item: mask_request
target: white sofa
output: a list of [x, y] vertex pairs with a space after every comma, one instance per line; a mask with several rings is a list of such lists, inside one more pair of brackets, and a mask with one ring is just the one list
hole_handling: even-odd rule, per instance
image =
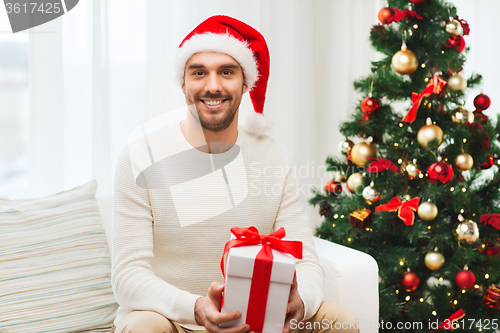
[[[373, 333], [378, 332], [377, 326], [378, 322], [379, 307], [378, 288], [378, 267], [376, 261], [370, 256], [366, 254], [319, 238], [315, 238], [315, 243], [319, 258], [325, 270], [326, 275], [325, 284], [325, 293], [324, 300], [329, 301], [333, 301], [344, 305], [351, 309], [357, 317], [361, 333]], [[102, 216], [107, 239], [109, 245], [111, 240], [112, 214], [112, 197], [98, 197], [99, 208]]]

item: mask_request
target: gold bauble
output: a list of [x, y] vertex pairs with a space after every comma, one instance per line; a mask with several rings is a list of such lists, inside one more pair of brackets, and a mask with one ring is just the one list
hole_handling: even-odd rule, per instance
[[351, 158], [354, 163], [358, 166], [366, 167], [368, 164], [368, 159], [371, 158], [375, 158], [377, 155], [377, 151], [375, 147], [369, 142], [362, 142], [355, 145], [354, 146], [351, 151]]
[[472, 168], [474, 162], [472, 157], [470, 154], [466, 153], [462, 153], [458, 155], [457, 155], [455, 159], [455, 165], [458, 171], [461, 172], [468, 170]]
[[418, 216], [422, 219], [426, 221], [430, 221], [436, 218], [436, 217], [438, 213], [438, 209], [437, 207], [434, 203], [430, 202], [424, 202], [418, 206], [418, 211], [417, 209]]
[[459, 241], [463, 241], [469, 244], [471, 244], [478, 240], [479, 236], [479, 230], [476, 222], [475, 222], [471, 220], [466, 220], [460, 223], [459, 223], [455, 230], [457, 237]]
[[396, 52], [392, 59], [392, 66], [395, 71], [400, 74], [411, 74], [415, 72], [419, 65], [418, 60], [415, 53], [403, 47], [400, 51]]
[[458, 123], [465, 123], [466, 121], [472, 123], [474, 122], [474, 113], [465, 108], [461, 106], [456, 109], [452, 111], [452, 118], [453, 122]]
[[421, 127], [417, 134], [417, 140], [421, 146], [422, 148], [426, 148], [429, 142], [434, 139], [437, 139], [439, 143], [438, 145], [442, 144], [443, 136], [444, 134], [442, 130], [439, 126], [432, 124], [428, 125], [425, 125]]
[[347, 179], [344, 171], [334, 171], [333, 174], [333, 180], [337, 182], [346, 182]]
[[458, 20], [452, 19], [448, 22], [447, 22], [445, 27], [446, 31], [455, 35], [462, 35], [463, 33], [463, 29], [461, 24]]
[[432, 270], [436, 270], [440, 269], [443, 265], [445, 261], [444, 255], [439, 252], [431, 251], [426, 254], [425, 259], [425, 263], [428, 268]]
[[354, 173], [348, 178], [347, 182], [347, 186], [350, 192], [353, 193], [361, 194], [363, 191], [366, 180], [364, 176], [362, 174], [358, 173]]
[[448, 86], [450, 90], [451, 91], [456, 92], [465, 90], [467, 87], [467, 80], [461, 76], [457, 74], [453, 74], [448, 80]]

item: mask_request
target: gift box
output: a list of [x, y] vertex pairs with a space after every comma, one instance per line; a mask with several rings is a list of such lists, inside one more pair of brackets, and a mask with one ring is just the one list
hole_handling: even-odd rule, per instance
[[[227, 261], [225, 273], [225, 283], [223, 304], [221, 312], [239, 311], [242, 315], [239, 319], [221, 324], [222, 327], [231, 327], [248, 323], [253, 331], [269, 333], [281, 333], [283, 329], [290, 290], [295, 271], [295, 257], [301, 258], [302, 250], [302, 242], [286, 241], [280, 240], [284, 235], [284, 229], [268, 235], [259, 235], [255, 228], [249, 228], [236, 228], [230, 229], [237, 238], [226, 244]], [[294, 255], [289, 254], [286, 246], [282, 247], [283, 243], [287, 245], [293, 245], [297, 248], [290, 252]], [[249, 237], [248, 230], [258, 235]], [[246, 237], [242, 236], [241, 230], [247, 233]], [[235, 247], [227, 246], [232, 242]], [[270, 237], [274, 239], [269, 242]]]

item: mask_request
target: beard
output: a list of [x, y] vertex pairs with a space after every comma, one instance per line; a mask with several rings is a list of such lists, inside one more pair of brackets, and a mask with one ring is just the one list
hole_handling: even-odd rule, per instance
[[[188, 108], [195, 120], [205, 129], [214, 132], [219, 132], [223, 131], [229, 127], [233, 121], [238, 110], [241, 100], [241, 96], [235, 100], [232, 96], [224, 96], [221, 94], [206, 94], [202, 96], [196, 94], [194, 98], [186, 96], [186, 101], [189, 106]], [[212, 113], [212, 111], [203, 108], [202, 103], [203, 105], [202, 99], [225, 99], [225, 103], [224, 110], [218, 110]], [[212, 117], [211, 115], [217, 113], [222, 113], [217, 117]]]

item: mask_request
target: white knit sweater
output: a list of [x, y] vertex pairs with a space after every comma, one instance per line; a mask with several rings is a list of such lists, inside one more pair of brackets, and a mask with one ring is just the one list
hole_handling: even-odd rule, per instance
[[236, 226], [242, 227], [255, 226], [261, 234], [268, 234], [282, 227], [286, 230], [286, 239], [303, 241], [303, 260], [298, 260], [296, 265], [299, 293], [305, 305], [305, 319], [311, 317], [319, 308], [323, 295], [324, 272], [317, 260], [312, 233], [305, 211], [305, 195], [294, 160], [286, 149], [268, 136], [253, 136], [239, 126], [236, 144], [230, 150], [220, 154], [207, 154], [193, 148], [183, 136], [178, 122], [165, 126], [132, 143], [122, 152], [116, 168], [112, 244], [112, 284], [119, 307], [115, 325], [131, 310], [152, 310], [182, 324], [195, 324], [194, 307], [196, 299], [205, 294], [212, 281], [224, 282], [219, 266], [224, 245], [230, 238], [230, 228]]

